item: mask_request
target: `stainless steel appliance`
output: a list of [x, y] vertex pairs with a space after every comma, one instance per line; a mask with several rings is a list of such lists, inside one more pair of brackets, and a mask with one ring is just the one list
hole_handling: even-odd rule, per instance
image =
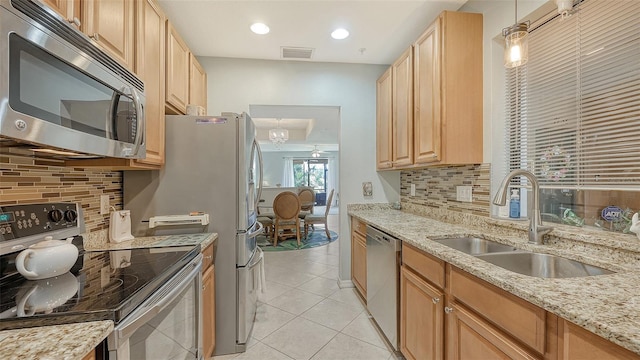
[[367, 309], [380, 329], [384, 334], [389, 343], [397, 352], [399, 348], [399, 267], [401, 263], [401, 241], [371, 226], [367, 226], [366, 235], [367, 257]]
[[166, 153], [165, 166], [159, 171], [124, 171], [124, 208], [131, 210], [133, 236], [175, 234], [203, 231], [204, 226], [177, 225], [149, 229], [147, 221], [154, 216], [203, 212], [209, 214], [210, 223], [204, 230], [219, 233], [215, 261], [216, 305], [216, 355], [245, 351], [256, 313], [260, 265], [263, 260], [262, 251], [257, 247], [256, 236], [264, 230], [257, 220], [257, 205], [261, 190], [262, 164], [259, 146], [255, 140], [255, 126], [247, 114], [224, 113], [220, 116], [166, 116]]
[[[0, 242], [14, 249], [0, 255], [0, 330], [99, 320], [113, 320], [115, 329], [101, 346], [103, 358], [123, 360], [134, 359], [157, 359], [168, 358], [201, 359], [201, 330], [200, 317], [201, 267], [202, 257], [199, 246], [150, 248], [110, 251], [85, 252], [82, 247], [83, 239], [79, 235], [84, 229], [80, 205], [71, 203], [49, 203], [43, 204], [0, 206]], [[15, 260], [21, 249], [46, 235], [58, 239], [73, 236], [80, 255], [69, 272], [41, 280], [26, 280], [16, 269]]]
[[144, 85], [140, 79], [93, 44], [91, 39], [71, 26], [57, 14], [33, 0], [0, 0], [0, 147], [3, 153], [66, 158], [108, 157], [141, 158], [145, 156]]

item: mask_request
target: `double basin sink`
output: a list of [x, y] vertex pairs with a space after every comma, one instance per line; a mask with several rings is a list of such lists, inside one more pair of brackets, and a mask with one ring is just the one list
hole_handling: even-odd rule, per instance
[[471, 255], [488, 262], [514, 272], [529, 276], [545, 278], [561, 278], [580, 277], [609, 274], [614, 272], [605, 269], [557, 256], [518, 249], [512, 246], [476, 237], [460, 237], [458, 238], [434, 239], [436, 242]]

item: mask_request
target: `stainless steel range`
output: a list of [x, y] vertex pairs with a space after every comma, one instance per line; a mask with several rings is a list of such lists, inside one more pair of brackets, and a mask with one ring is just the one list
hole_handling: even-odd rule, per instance
[[[105, 357], [119, 359], [159, 359], [166, 358], [199, 359], [201, 355], [200, 293], [201, 289], [201, 256], [199, 246], [150, 248], [110, 251], [83, 251], [81, 234], [84, 230], [81, 208], [76, 204], [66, 203], [0, 206], [0, 250], [0, 330], [100, 320], [113, 320], [116, 328], [104, 344]], [[73, 237], [73, 244], [79, 248], [79, 256], [70, 271], [40, 280], [27, 280], [16, 270], [16, 259], [22, 250], [42, 240], [46, 235], [58, 239]]]

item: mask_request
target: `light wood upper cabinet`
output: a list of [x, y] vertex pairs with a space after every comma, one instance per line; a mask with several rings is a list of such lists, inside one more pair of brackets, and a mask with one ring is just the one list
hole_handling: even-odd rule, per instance
[[392, 131], [393, 135], [392, 140], [392, 163], [394, 167], [401, 167], [413, 164], [413, 93], [412, 48], [411, 46], [391, 65], [392, 73]]
[[376, 86], [376, 162], [378, 170], [389, 169], [392, 167], [392, 103], [392, 82], [391, 78], [392, 70], [390, 66], [377, 81]]
[[[391, 127], [393, 155], [391, 167], [377, 159], [377, 169], [401, 169], [439, 165], [447, 165], [481, 163], [483, 159], [483, 136], [482, 53], [482, 14], [477, 14], [445, 11], [432, 23], [410, 48], [406, 50], [392, 66], [393, 97], [391, 104], [393, 118]], [[378, 122], [377, 139], [384, 138], [383, 132], [388, 131], [386, 124]], [[378, 104], [379, 117], [385, 116], [381, 112], [385, 105]], [[386, 153], [383, 148], [377, 150], [380, 155]], [[386, 146], [386, 142], [378, 141], [379, 146]], [[378, 96], [379, 101], [385, 97]]]
[[206, 115], [207, 99], [207, 74], [195, 57], [191, 52], [190, 57], [189, 74], [189, 104], [201, 106], [205, 108], [205, 113]]
[[191, 54], [189, 49], [184, 42], [171, 23], [167, 20], [166, 33], [166, 109], [168, 113], [175, 114], [186, 114], [186, 106], [189, 102], [189, 74], [190, 58]]
[[126, 67], [133, 71], [135, 58], [134, 53], [135, 32], [134, 21], [135, 16], [134, 9], [135, 1], [127, 0], [86, 0], [82, 2], [82, 31], [88, 35], [99, 46], [104, 49]]
[[440, 20], [438, 17], [414, 44], [414, 99], [415, 103], [414, 110], [414, 147], [415, 163], [428, 163], [440, 160], [441, 150], [441, 130], [440, 85], [440, 53], [439, 49], [440, 41]]
[[79, 30], [79, 24], [81, 24], [80, 17], [80, 9], [77, 4], [77, 0], [41, 0], [45, 5], [53, 10], [61, 16], [74, 27]]
[[146, 103], [145, 110], [146, 136], [146, 158], [141, 160], [135, 160], [136, 163], [155, 165], [160, 166], [164, 164], [165, 154], [165, 121], [164, 110], [165, 88], [165, 25], [166, 17], [155, 0], [138, 0], [137, 19], [138, 28], [136, 41], [138, 54], [136, 61], [136, 72], [142, 79], [145, 85], [145, 99]]
[[409, 360], [414, 359], [444, 359], [444, 342], [443, 338], [444, 324], [444, 295], [442, 291], [432, 286], [409, 268], [403, 265], [400, 271], [400, 349], [403, 355]]

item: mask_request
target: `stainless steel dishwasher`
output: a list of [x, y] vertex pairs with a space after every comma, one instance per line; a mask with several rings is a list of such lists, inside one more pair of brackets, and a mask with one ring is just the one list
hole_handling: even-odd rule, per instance
[[376, 323], [387, 339], [389, 343], [397, 352], [399, 347], [399, 268], [401, 261], [401, 241], [371, 226], [367, 226], [366, 236], [367, 256], [367, 308]]

